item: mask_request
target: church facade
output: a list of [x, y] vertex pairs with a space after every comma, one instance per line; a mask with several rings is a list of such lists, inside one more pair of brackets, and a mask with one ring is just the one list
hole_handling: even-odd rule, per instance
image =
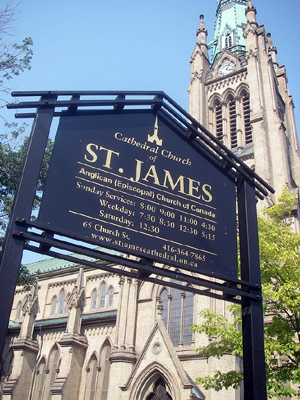
[[[224, 372], [242, 368], [242, 361], [231, 354], [222, 358], [204, 357], [198, 354], [196, 349], [214, 339], [191, 331], [190, 326], [201, 322], [200, 311], [208, 308], [230, 318], [226, 303], [212, 298], [170, 288], [167, 281], [165, 286], [103, 272], [100, 264], [93, 268], [60, 260], [49, 259], [28, 265], [31, 274], [36, 276], [36, 283], [30, 292], [21, 287], [16, 289], [1, 367], [0, 398], [4, 400], [150, 400], [154, 399], [185, 400], [243, 400], [242, 389], [215, 392], [196, 385], [196, 378], [206, 376], [218, 369]], [[257, 23], [255, 8], [250, 0], [218, 0], [214, 40], [208, 44], [204, 17], [200, 16], [200, 25], [197, 31], [197, 42], [191, 58], [191, 78], [188, 90], [190, 98], [190, 114], [275, 188], [277, 193], [267, 201], [272, 205], [284, 186], [297, 193], [300, 180], [299, 147], [293, 109], [293, 100], [289, 93], [285, 68], [277, 64], [277, 51], [265, 29]]]
[[[191, 58], [191, 78], [189, 88], [189, 112], [195, 118], [244, 161], [260, 176], [276, 190], [275, 196], [268, 199], [270, 205], [275, 203], [284, 186], [297, 193], [300, 180], [299, 145], [295, 121], [293, 99], [289, 92], [286, 68], [277, 63], [277, 50], [272, 41], [271, 34], [267, 33], [263, 25], [258, 25], [256, 16], [257, 12], [251, 1], [223, 1], [219, 0], [217, 8], [214, 40], [207, 44], [207, 32], [204, 22], [204, 17], [200, 15], [200, 25], [197, 31], [197, 43]], [[212, 53], [211, 61], [207, 53], [210, 49]]]

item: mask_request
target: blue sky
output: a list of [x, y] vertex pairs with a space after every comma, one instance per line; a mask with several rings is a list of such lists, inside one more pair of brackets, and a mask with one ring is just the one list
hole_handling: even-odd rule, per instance
[[[17, 41], [26, 36], [32, 36], [34, 44], [34, 56], [32, 62], [32, 70], [21, 75], [10, 83], [11, 88], [17, 90], [163, 90], [183, 107], [188, 110], [188, 95], [187, 91], [190, 75], [190, 67], [189, 62], [196, 40], [195, 32], [199, 25], [199, 15], [204, 14], [209, 35], [208, 40], [212, 40], [213, 36], [217, 0], [90, 0], [85, 2], [77, 0], [53, 0], [49, 1], [33, 0], [23, 0], [19, 7], [20, 11], [19, 18], [15, 23], [16, 31], [12, 39]], [[300, 26], [299, 22], [300, 0], [252, 0], [257, 9], [257, 19], [259, 24], [264, 24], [267, 32], [271, 32], [273, 41], [278, 50], [278, 62], [286, 65], [290, 91], [295, 101], [298, 125], [300, 121], [299, 65], [300, 53], [297, 43], [300, 36]]]
[[[27, 36], [31, 36], [34, 42], [32, 68], [9, 83], [13, 90], [163, 90], [184, 108], [188, 111], [188, 96], [187, 89], [190, 77], [190, 57], [196, 42], [196, 30], [199, 25], [199, 15], [204, 13], [206, 26], [209, 34], [208, 41], [212, 40], [213, 36], [217, 0], [90, 0], [85, 2], [77, 0], [53, 0], [49, 1], [33, 0], [23, 0], [19, 7], [20, 12], [15, 25], [15, 31], [11, 41], [20, 41]], [[300, 0], [252, 0], [257, 9], [257, 19], [259, 24], [264, 24], [267, 32], [271, 32], [273, 41], [278, 50], [278, 61], [280, 65], [285, 64], [289, 81], [289, 89], [294, 98], [298, 130], [300, 134], [300, 82], [299, 69], [300, 55], [298, 44], [300, 33], [299, 15], [300, 7]], [[14, 118], [14, 111], [5, 111], [5, 118], [11, 122]], [[24, 263], [34, 260], [33, 255], [24, 256]]]

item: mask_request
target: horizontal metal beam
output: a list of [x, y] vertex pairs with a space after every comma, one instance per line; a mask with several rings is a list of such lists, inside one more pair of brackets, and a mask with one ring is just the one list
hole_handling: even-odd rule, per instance
[[[166, 281], [157, 277], [150, 277], [147, 273], [143, 274], [124, 269], [120, 269], [113, 267], [113, 265], [106, 266], [103, 264], [98, 264], [93, 262], [81, 260], [71, 255], [62, 254], [54, 251], [49, 251], [47, 255], [51, 257], [63, 259], [67, 261], [76, 263], [80, 265], [85, 265], [97, 269], [103, 270], [107, 272], [136, 279], [138, 279], [156, 284], [163, 286], [171, 287], [176, 289], [210, 297], [215, 298], [220, 300], [224, 300], [224, 296], [210, 291], [209, 289], [204, 290], [191, 286], [182, 285], [171, 281]], [[34, 252], [38, 252], [38, 249], [36, 247], [26, 244], [24, 249]], [[233, 298], [230, 301], [237, 304], [241, 304], [241, 300]]]
[[[188, 267], [182, 266], [181, 269], [186, 269], [191, 272], [212, 278], [227, 282], [233, 285], [242, 285], [250, 289], [261, 290], [261, 287], [256, 284], [250, 283], [247, 281], [242, 280], [233, 278], [229, 278], [220, 274], [210, 273], [209, 271], [196, 267]], [[28, 227], [35, 228], [46, 233], [54, 234], [54, 230], [49, 229], [49, 227], [43, 224], [38, 223], [33, 221], [22, 219], [24, 220], [16, 220], [16, 224], [19, 225], [24, 226], [26, 232]], [[95, 246], [100, 245], [96, 242], [80, 236], [63, 231], [59, 229], [55, 229], [55, 234], [65, 238], [82, 242], [83, 241], [90, 244]], [[38, 242], [42, 236], [37, 233], [30, 233], [33, 235], [31, 240]], [[78, 250], [82, 249], [84, 251], [92, 251], [92, 249], [83, 246], [76, 245]], [[107, 253], [97, 250], [97, 254], [101, 253], [104, 257], [112, 257]], [[73, 245], [69, 242], [66, 242], [62, 240], [54, 239], [58, 244], [58, 242], [65, 243], [68, 245]], [[116, 257], [112, 260], [105, 258], [108, 262], [116, 262]], [[124, 259], [122, 257], [117, 258], [118, 262]], [[44, 236], [42, 240], [45, 240]], [[91, 256], [91, 253], [88, 254]], [[126, 254], [125, 250], [124, 252]]]
[[[116, 100], [58, 100], [51, 104], [58, 108], [63, 107], [103, 107], [112, 106], [112, 107], [120, 105], [133, 106], [146, 106], [144, 105], [152, 106], [162, 104], [162, 101], [158, 99], [150, 99], [144, 100], [140, 99], [132, 100], [123, 99], [125, 100], [120, 100], [114, 99]], [[22, 102], [18, 103], [18, 108], [24, 109], [25, 108], [40, 108], [49, 107], [49, 104], [47, 100], [43, 102], [38, 101], [26, 102]], [[12, 105], [8, 105], [7, 108], [10, 109], [16, 108]]]
[[[95, 261], [86, 260], [74, 255], [67, 255], [75, 262], [79, 264], [83, 264], [102, 269], [108, 272], [115, 272], [122, 273], [122, 269], [116, 268], [115, 265], [118, 264], [128, 267], [146, 275], [141, 278], [144, 280], [155, 279], [156, 283], [158, 278], [150, 278], [150, 275], [153, 274], [167, 278], [174, 279], [174, 271], [154, 266], [154, 264], [148, 260], [141, 260], [140, 262], [112, 255], [95, 249], [85, 248], [82, 246], [56, 239], [47, 239], [35, 233], [25, 232], [17, 232], [12, 235], [25, 241], [33, 241], [38, 243], [48, 250], [43, 252], [37, 247], [25, 245], [26, 249], [43, 254], [53, 256], [54, 252], [49, 250], [53, 247], [58, 249], [63, 250], [93, 258]], [[177, 272], [175, 279], [182, 280], [188, 284], [206, 287], [205, 288], [227, 294], [226, 298], [230, 301], [236, 296], [242, 296], [256, 300], [261, 300], [261, 296], [252, 292], [252, 294], [227, 282], [227, 284], [211, 281], [198, 276], [188, 275], [181, 272]], [[54, 256], [65, 259], [65, 255], [57, 252], [56, 251]], [[106, 263], [97, 264], [98, 261], [105, 261]], [[167, 285], [169, 282], [162, 281]], [[261, 293], [259, 288], [257, 293]], [[139, 278], [138, 274], [134, 277]]]

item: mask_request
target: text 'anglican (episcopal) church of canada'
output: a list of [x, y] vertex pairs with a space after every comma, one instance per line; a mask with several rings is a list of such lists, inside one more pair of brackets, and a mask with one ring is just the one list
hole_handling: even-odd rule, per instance
[[[30, 293], [17, 286], [3, 354], [0, 399], [31, 400], [130, 400], [173, 399], [242, 400], [242, 390], [207, 391], [194, 383], [196, 378], [208, 375], [217, 369], [224, 371], [242, 368], [242, 360], [230, 354], [222, 358], [202, 357], [194, 350], [208, 341], [206, 337], [188, 330], [191, 325], [200, 322], [199, 311], [208, 308], [230, 318], [225, 302], [164, 286], [107, 273], [100, 270], [54, 259], [49, 259], [28, 265], [30, 272], [39, 276], [36, 285]], [[200, 15], [200, 25], [197, 31], [197, 42], [191, 57], [191, 77], [189, 87], [189, 112], [194, 117], [276, 190], [276, 194], [267, 199], [268, 205], [274, 204], [284, 185], [298, 194], [300, 179], [299, 147], [295, 122], [293, 100], [288, 91], [286, 69], [277, 63], [277, 50], [263, 25], [257, 24], [256, 9], [250, 0], [218, 0], [214, 38], [208, 43], [204, 17]], [[295, 229], [299, 230], [297, 213], [295, 209]]]

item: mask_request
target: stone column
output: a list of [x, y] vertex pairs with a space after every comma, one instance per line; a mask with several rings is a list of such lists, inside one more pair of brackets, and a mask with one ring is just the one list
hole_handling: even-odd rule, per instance
[[61, 360], [59, 370], [51, 389], [52, 396], [51, 400], [73, 400], [78, 397], [80, 387], [81, 377], [87, 343], [86, 337], [81, 335], [81, 318], [85, 303], [85, 289], [83, 268], [81, 268], [78, 274], [77, 281], [75, 285], [68, 301], [69, 307], [69, 313], [66, 331], [59, 343], [61, 351]]
[[35, 367], [38, 350], [38, 344], [36, 340], [33, 340], [33, 335], [34, 325], [39, 306], [38, 303], [38, 278], [32, 288], [23, 305], [22, 310], [24, 317], [21, 327], [19, 337], [12, 346], [14, 353], [14, 361], [12, 371], [8, 380], [3, 387], [3, 400], [23, 400], [28, 397], [30, 390], [33, 371]]

